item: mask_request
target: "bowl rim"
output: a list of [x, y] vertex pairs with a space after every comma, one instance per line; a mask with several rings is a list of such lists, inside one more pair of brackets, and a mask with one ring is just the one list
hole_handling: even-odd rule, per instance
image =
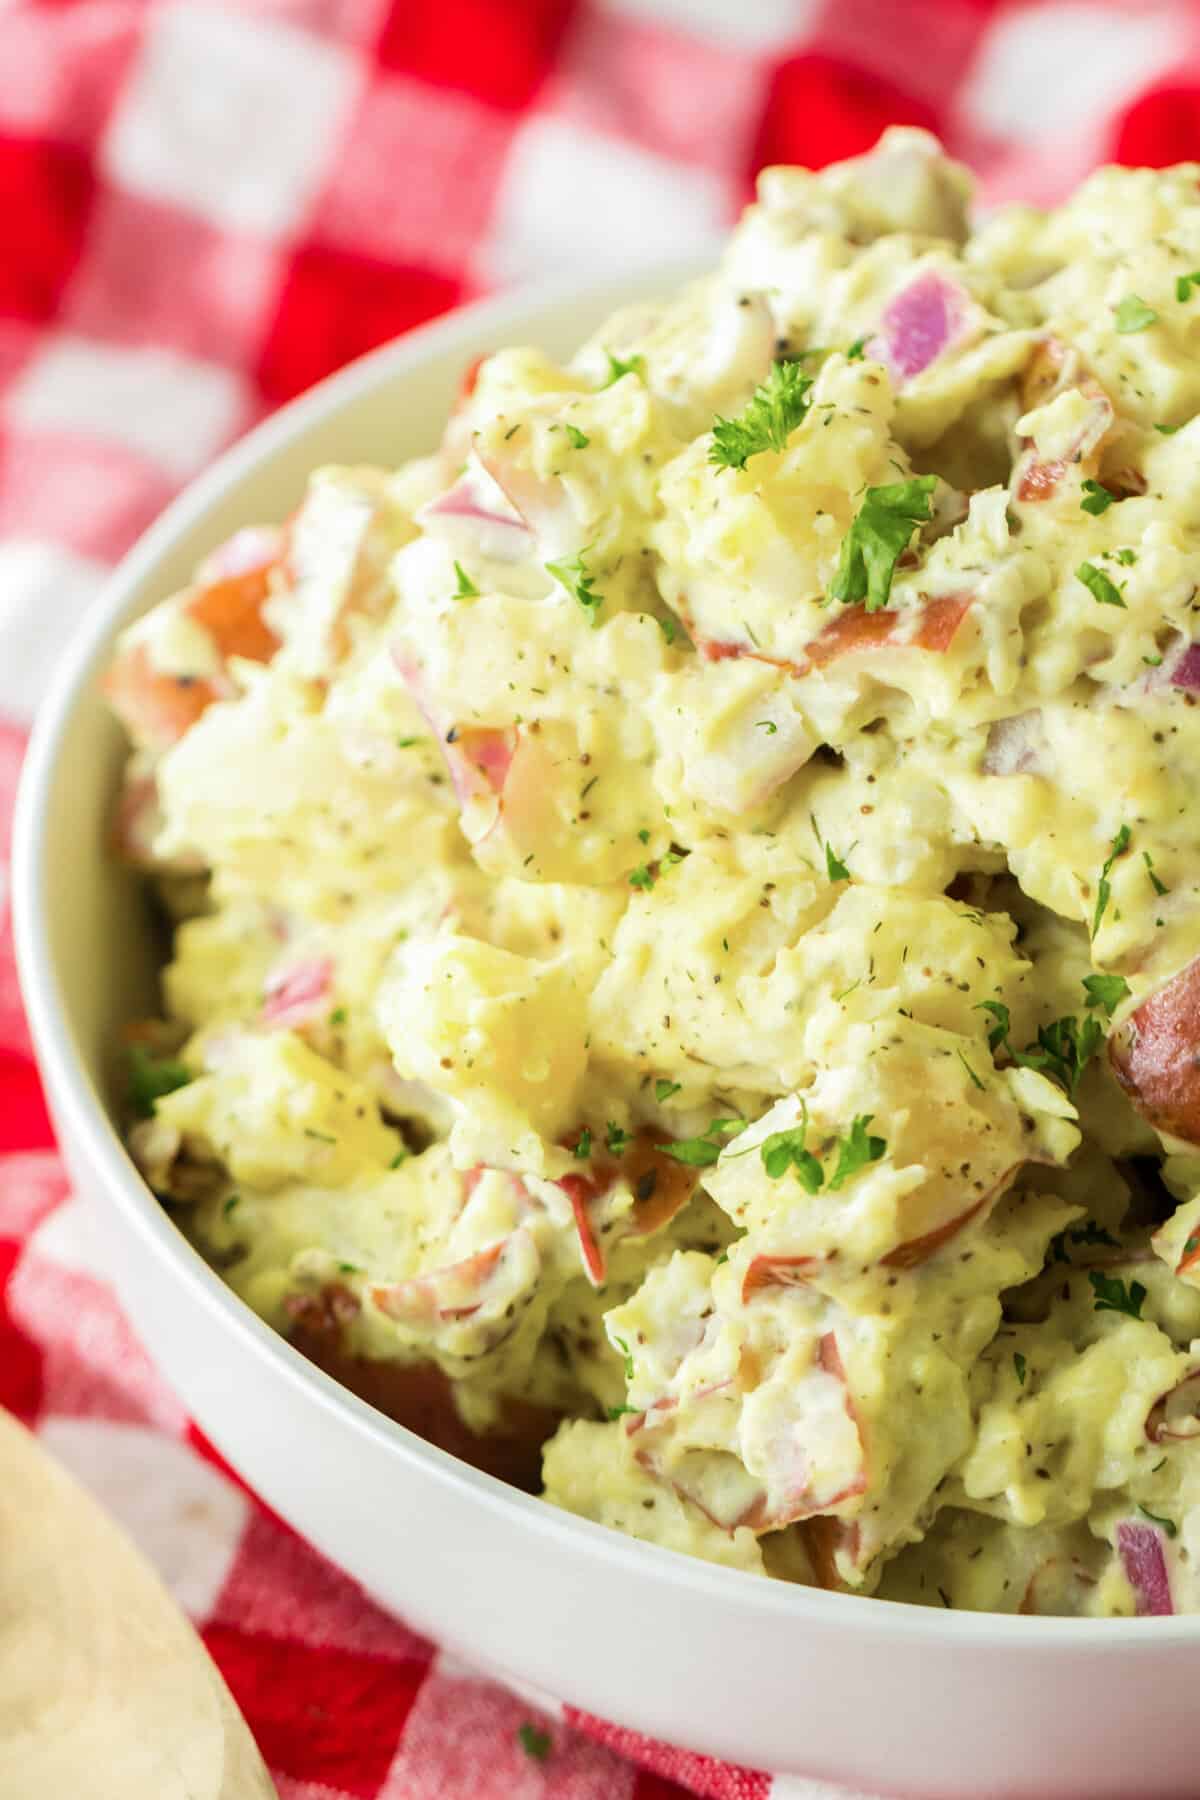
[[877, 1641], [983, 1649], [1156, 1655], [1167, 1643], [1195, 1643], [1200, 1636], [1200, 1614], [1163, 1618], [1075, 1619], [950, 1610], [804, 1587], [711, 1563], [648, 1543], [550, 1505], [470, 1466], [377, 1411], [314, 1365], [236, 1296], [173, 1224], [136, 1169], [86, 1072], [52, 954], [47, 927], [49, 893], [46, 818], [60, 747], [77, 707], [95, 697], [95, 678], [135, 594], [165, 554], [261, 461], [374, 388], [451, 351], [471, 355], [473, 338], [515, 332], [553, 307], [590, 304], [611, 291], [613, 308], [658, 282], [667, 289], [711, 266], [714, 258], [693, 255], [630, 267], [603, 281], [571, 276], [535, 282], [458, 308], [351, 362], [258, 423], [185, 487], [116, 564], [65, 648], [35, 718], [19, 784], [12, 834], [11, 906], [18, 975], [40, 1069], [67, 1137], [95, 1171], [106, 1193], [170, 1278], [184, 1282], [215, 1328], [230, 1333], [327, 1413], [336, 1413], [401, 1461], [462, 1490], [510, 1525], [550, 1535], [581, 1556], [620, 1565], [636, 1578], [707, 1595], [716, 1606], [733, 1601], [745, 1612], [791, 1616], [798, 1626], [854, 1627]]

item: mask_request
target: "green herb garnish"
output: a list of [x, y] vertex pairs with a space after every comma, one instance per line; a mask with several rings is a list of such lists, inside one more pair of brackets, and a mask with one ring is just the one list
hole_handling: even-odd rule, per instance
[[1148, 851], [1143, 851], [1142, 855], [1149, 879], [1156, 894], [1161, 897], [1169, 893], [1169, 889], [1160, 879], [1155, 872], [1151, 856]]
[[480, 591], [458, 561], [454, 561], [454, 566], [457, 582], [455, 593], [455, 598], [479, 597]]
[[862, 504], [843, 541], [839, 565], [829, 591], [833, 599], [849, 603], [865, 601], [866, 611], [872, 612], [886, 607], [898, 559], [907, 548], [915, 528], [931, 518], [931, 497], [938, 478], [933, 474], [896, 483], [867, 488]]
[[1079, 1020], [1068, 1015], [1038, 1029], [1037, 1040], [1023, 1051], [1013, 1053], [1014, 1060], [1018, 1065], [1038, 1070], [1058, 1082], [1070, 1096], [1074, 1096], [1084, 1069], [1104, 1040], [1104, 1033], [1099, 1021], [1092, 1016]]
[[603, 388], [610, 387], [626, 375], [633, 374], [645, 381], [645, 364], [643, 356], [635, 354], [624, 360], [608, 350], [604, 350], [610, 369], [606, 381], [602, 384]]
[[606, 1126], [605, 1146], [610, 1155], [618, 1157], [623, 1155], [631, 1140], [631, 1135], [610, 1120]]
[[1120, 334], [1129, 334], [1143, 331], [1158, 321], [1158, 315], [1138, 294], [1132, 293], [1121, 299], [1114, 310], [1115, 329]]
[[1136, 1319], [1141, 1319], [1141, 1308], [1148, 1291], [1140, 1282], [1132, 1281], [1127, 1291], [1125, 1284], [1119, 1279], [1107, 1276], [1100, 1271], [1092, 1270], [1087, 1275], [1095, 1296], [1094, 1311], [1114, 1311]]
[[744, 469], [749, 457], [768, 450], [784, 451], [791, 432], [804, 418], [809, 408], [813, 383], [796, 362], [774, 363], [765, 381], [758, 387], [741, 413], [731, 420], [718, 416], [714, 422], [708, 461], [721, 468]]
[[851, 880], [850, 873], [844, 861], [836, 855], [830, 843], [827, 840], [824, 846], [828, 879], [832, 883]]
[[655, 1098], [660, 1105], [680, 1092], [682, 1084], [664, 1079], [657, 1079], [655, 1085]]
[[769, 1134], [759, 1146], [762, 1163], [767, 1174], [772, 1179], [779, 1179], [790, 1167], [795, 1169], [798, 1179], [810, 1194], [818, 1193], [824, 1182], [825, 1174], [819, 1159], [805, 1147], [809, 1120], [806, 1102], [800, 1097], [801, 1120], [798, 1126]]
[[1019, 1352], [1015, 1352], [1013, 1356], [1014, 1368], [1020, 1385], [1025, 1385], [1027, 1365], [1025, 1356]]
[[1126, 609], [1126, 603], [1119, 590], [1107, 575], [1093, 564], [1085, 561], [1075, 571], [1076, 577], [1092, 594], [1099, 603]]
[[1119, 1241], [1093, 1220], [1087, 1220], [1083, 1226], [1069, 1230], [1066, 1235], [1073, 1244], [1120, 1248]]
[[1117, 497], [1109, 490], [1094, 479], [1089, 478], [1084, 480], [1082, 486], [1084, 498], [1080, 502], [1082, 510], [1094, 516], [1102, 515], [1114, 502]]
[[1108, 856], [1104, 862], [1098, 884], [1097, 897], [1091, 929], [1091, 937], [1095, 938], [1111, 898], [1111, 884], [1108, 878], [1115, 862], [1128, 848], [1131, 836], [1130, 826], [1122, 824], [1114, 839]]
[[626, 1340], [619, 1336], [614, 1336], [613, 1342], [623, 1355], [624, 1363], [624, 1375], [627, 1382], [634, 1378], [634, 1363], [631, 1351]]
[[575, 426], [569, 422], [563, 425], [569, 441], [572, 447], [578, 449], [587, 448], [590, 442], [589, 437]]
[[976, 1010], [984, 1010], [991, 1015], [995, 1022], [988, 1028], [988, 1041], [989, 1049], [994, 1052], [1007, 1040], [1011, 1027], [1011, 1019], [1009, 1007], [1000, 1001], [986, 1000], [977, 1005]]
[[1177, 301], [1183, 303], [1189, 300], [1192, 288], [1200, 286], [1200, 271], [1182, 275], [1176, 279], [1175, 288], [1175, 294]]
[[874, 1115], [855, 1116], [848, 1136], [837, 1138], [838, 1162], [828, 1184], [830, 1191], [838, 1191], [852, 1175], [867, 1165], [882, 1158], [886, 1154], [887, 1146], [884, 1139], [866, 1133]]
[[178, 1060], [153, 1057], [143, 1046], [136, 1044], [130, 1047], [127, 1092], [129, 1105], [139, 1118], [149, 1118], [154, 1115], [157, 1101], [187, 1085], [194, 1079], [192, 1072]]
[[581, 1131], [572, 1153], [577, 1159], [584, 1160], [590, 1157], [592, 1149], [592, 1133], [588, 1127], [584, 1127]]
[[713, 1119], [704, 1133], [692, 1138], [655, 1146], [659, 1151], [688, 1166], [697, 1167], [709, 1167], [717, 1162], [725, 1146], [725, 1140], [739, 1134], [745, 1127], [746, 1121], [740, 1118], [732, 1119]]
[[1110, 1020], [1118, 1005], [1131, 991], [1126, 980], [1120, 975], [1094, 974], [1083, 979], [1083, 986], [1087, 995], [1086, 1005], [1090, 1008], [1102, 1007]]
[[586, 570], [585, 559], [592, 546], [587, 546], [572, 558], [544, 564], [546, 572], [559, 582], [581, 607], [593, 626], [598, 625], [599, 611], [603, 603], [603, 596], [595, 592], [593, 575]]

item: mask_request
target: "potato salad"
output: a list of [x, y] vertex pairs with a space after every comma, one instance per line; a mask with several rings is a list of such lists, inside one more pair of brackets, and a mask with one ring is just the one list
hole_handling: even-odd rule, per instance
[[767, 169], [714, 274], [659, 302], [622, 310], [564, 366], [531, 345], [491, 353], [468, 369], [436, 450], [400, 468], [321, 467], [286, 522], [242, 529], [119, 640], [106, 690], [132, 744], [114, 830], [170, 931], [160, 1016], [128, 1028], [130, 1152], [184, 1231], [245, 1302], [333, 1375], [434, 1442], [584, 1518], [745, 1572], [930, 1606], [1102, 1617], [1200, 1609], [1200, 171], [1101, 169], [1057, 212], [1012, 208], [971, 226], [968, 177], [923, 132], [890, 130], [870, 155], [823, 170]]

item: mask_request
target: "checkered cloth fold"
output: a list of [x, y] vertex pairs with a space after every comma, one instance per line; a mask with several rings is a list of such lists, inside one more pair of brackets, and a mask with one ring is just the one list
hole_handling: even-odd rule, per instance
[[140, 1350], [104, 1276], [104, 1259], [55, 1156], [17, 993], [5, 902], [4, 853], [24, 730], [57, 650], [113, 562], [184, 482], [256, 418], [360, 352], [480, 291], [561, 268], [584, 272], [689, 249], [732, 220], [764, 162], [822, 163], [867, 148], [887, 122], [927, 124], [982, 174], [984, 198], [1053, 201], [1103, 158], [1158, 164], [1200, 154], [1200, 12], [1187, 2], [1008, 4], [996, 0], [146, 0], [0, 5], [0, 1397], [132, 1532], [195, 1622], [249, 1720], [285, 1800], [664, 1800], [684, 1792], [727, 1800], [819, 1800], [827, 1786], [735, 1769], [574, 1714], [560, 1718], [474, 1674], [385, 1614], [263, 1507], [199, 1435]]

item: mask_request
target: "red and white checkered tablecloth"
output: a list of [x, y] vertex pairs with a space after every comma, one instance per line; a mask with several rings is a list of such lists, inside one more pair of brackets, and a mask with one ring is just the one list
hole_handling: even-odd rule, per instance
[[[981, 173], [985, 198], [1057, 199], [1100, 159], [1161, 163], [1200, 155], [1200, 9], [1186, 0], [1056, 0], [392, 0], [0, 0], [0, 1397], [133, 1533], [195, 1622], [247, 1717], [286, 1800], [664, 1800], [684, 1792], [730, 1800], [817, 1800], [826, 1787], [727, 1767], [578, 1716], [556, 1717], [470, 1672], [387, 1616], [268, 1512], [201, 1439], [130, 1334], [53, 1151], [13, 975], [2, 857], [25, 729], [59, 647], [112, 564], [175, 491], [248, 424], [351, 357], [477, 292], [561, 268], [580, 272], [688, 249], [731, 221], [764, 162], [821, 163], [866, 148], [889, 121], [928, 124]], [[548, 1754], [532, 1757], [521, 1742], [523, 1724], [549, 1734]]]

